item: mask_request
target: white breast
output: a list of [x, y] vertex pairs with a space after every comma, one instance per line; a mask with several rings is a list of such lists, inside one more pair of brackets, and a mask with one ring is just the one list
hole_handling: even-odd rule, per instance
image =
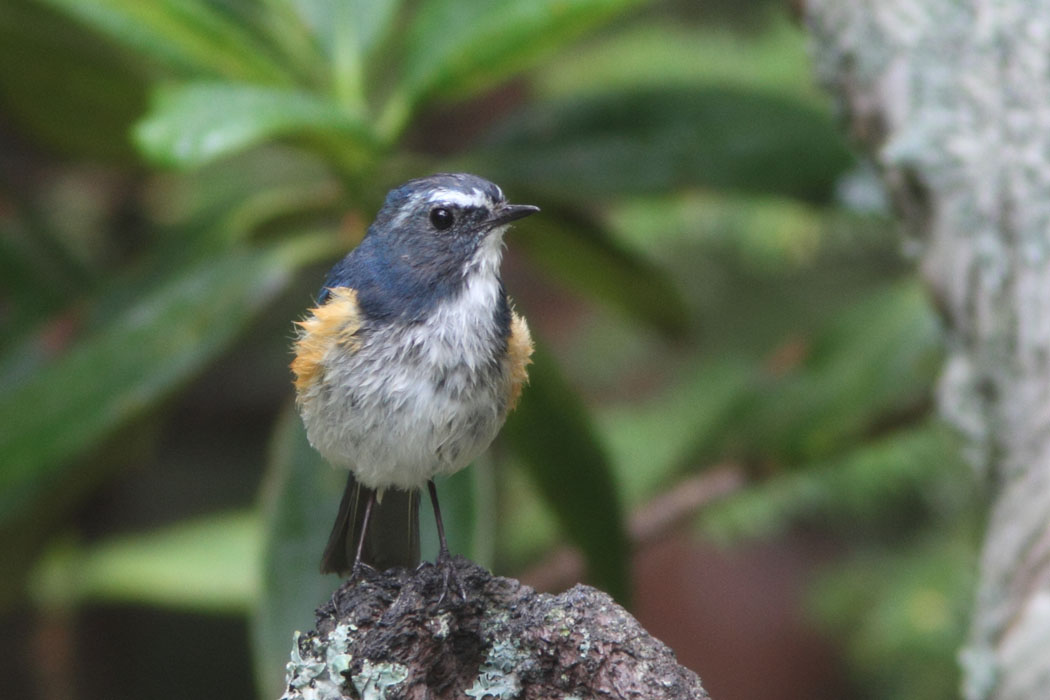
[[311, 443], [333, 464], [351, 469], [362, 484], [375, 488], [416, 488], [438, 473], [450, 473], [467, 465], [490, 444], [506, 417], [509, 376], [504, 356], [506, 339], [499, 335], [494, 316], [500, 293], [498, 235], [496, 250], [479, 252], [476, 271], [458, 295], [438, 305], [423, 323], [395, 324], [363, 330], [357, 352], [338, 349], [325, 357], [325, 380], [302, 398], [300, 407]]

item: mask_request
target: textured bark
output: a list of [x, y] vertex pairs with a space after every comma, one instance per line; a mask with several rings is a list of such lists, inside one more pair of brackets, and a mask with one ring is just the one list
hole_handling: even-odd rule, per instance
[[913, 239], [923, 272], [948, 324], [951, 354], [940, 387], [940, 409], [969, 437], [974, 462], [987, 478], [990, 508], [969, 645], [962, 655], [967, 698], [1046, 698], [1050, 684], [1050, 0], [808, 0], [807, 19], [815, 39], [817, 70], [844, 108], [852, 134], [874, 154]]
[[687, 699], [707, 697], [696, 674], [677, 664], [670, 649], [646, 633], [634, 618], [605, 594], [581, 584], [560, 595], [539, 594], [516, 581], [497, 577], [463, 558], [456, 558], [454, 567], [467, 599], [461, 599], [454, 583], [441, 606], [437, 603], [443, 588], [442, 570], [429, 564], [415, 572], [393, 570], [344, 584], [317, 613], [317, 630], [297, 637], [288, 669], [286, 698], [328, 700], [343, 698], [494, 698], [505, 699], [590, 698]]

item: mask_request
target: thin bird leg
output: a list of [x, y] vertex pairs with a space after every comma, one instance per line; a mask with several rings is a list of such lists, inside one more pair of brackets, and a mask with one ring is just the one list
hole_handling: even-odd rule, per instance
[[363, 550], [373, 506], [376, 499], [376, 491], [370, 488], [365, 503], [365, 508], [362, 522], [361, 531], [358, 540], [353, 564], [351, 572], [351, 578], [355, 578], [362, 568], [371, 568], [369, 565], [362, 562]]
[[450, 554], [447, 543], [440, 509], [438, 501], [436, 486], [433, 480], [428, 480], [428, 489], [435, 517], [439, 540], [439, 560], [448, 559]]
[[433, 480], [428, 480], [428, 489], [435, 517], [439, 540], [439, 551], [437, 563], [442, 569], [443, 579], [442, 593], [438, 600], [439, 606], [445, 599], [449, 589], [450, 581], [453, 581], [462, 600], [466, 601], [466, 594], [461, 581], [456, 574], [454, 563], [448, 547], [439, 505], [436, 486]]

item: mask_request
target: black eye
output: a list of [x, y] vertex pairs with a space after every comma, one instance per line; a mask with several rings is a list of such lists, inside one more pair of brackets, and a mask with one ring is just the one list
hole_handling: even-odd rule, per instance
[[454, 222], [454, 216], [450, 210], [442, 207], [438, 207], [431, 210], [429, 218], [432, 225], [438, 230], [445, 230], [451, 227]]

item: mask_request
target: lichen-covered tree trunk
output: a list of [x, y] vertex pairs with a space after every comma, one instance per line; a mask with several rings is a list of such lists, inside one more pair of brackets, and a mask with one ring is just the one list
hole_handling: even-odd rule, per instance
[[975, 461], [987, 477], [990, 507], [969, 645], [962, 655], [967, 698], [1030, 699], [1050, 697], [1050, 0], [809, 0], [805, 13], [814, 39], [818, 74], [842, 104], [852, 133], [877, 159], [921, 258], [922, 272], [948, 324], [951, 354], [941, 382], [940, 409], [970, 437]]

